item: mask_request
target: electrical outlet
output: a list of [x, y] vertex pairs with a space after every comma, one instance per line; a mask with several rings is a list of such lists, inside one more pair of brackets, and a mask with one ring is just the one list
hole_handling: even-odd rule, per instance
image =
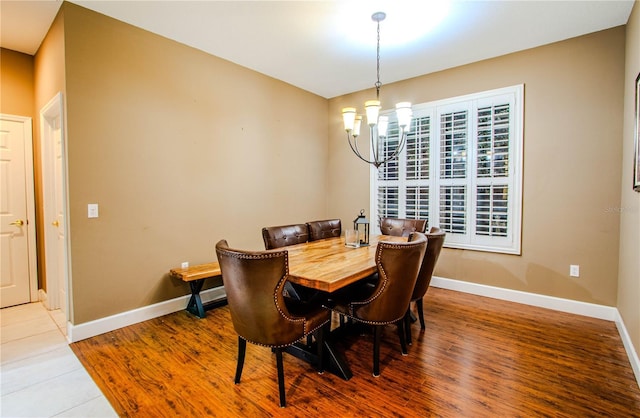
[[183, 269], [187, 269], [189, 266], [189, 262], [182, 262], [181, 264], [181, 268]]
[[580, 276], [579, 265], [570, 265], [570, 271], [569, 273], [571, 277], [578, 277]]

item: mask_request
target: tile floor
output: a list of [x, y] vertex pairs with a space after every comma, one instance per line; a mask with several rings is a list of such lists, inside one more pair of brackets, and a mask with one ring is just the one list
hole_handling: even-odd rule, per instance
[[64, 316], [60, 311], [49, 311], [40, 303], [30, 303], [0, 310], [0, 392], [0, 417], [117, 417], [116, 413], [71, 350], [65, 336], [66, 330]]

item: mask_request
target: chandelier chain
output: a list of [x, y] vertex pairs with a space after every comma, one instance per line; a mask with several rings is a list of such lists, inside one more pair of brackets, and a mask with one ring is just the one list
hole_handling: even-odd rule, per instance
[[380, 88], [381, 88], [380, 75], [380, 20], [377, 20], [377, 54], [376, 58], [377, 62], [377, 80], [375, 84], [376, 90], [376, 99], [379, 100]]

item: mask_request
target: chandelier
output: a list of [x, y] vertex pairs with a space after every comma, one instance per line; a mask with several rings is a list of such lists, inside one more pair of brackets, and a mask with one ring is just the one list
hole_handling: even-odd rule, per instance
[[342, 109], [344, 125], [350, 147], [357, 157], [366, 162], [373, 165], [377, 168], [398, 156], [404, 146], [407, 134], [411, 127], [412, 111], [410, 102], [403, 102], [396, 104], [396, 113], [398, 126], [400, 130], [398, 143], [395, 150], [383, 152], [381, 156], [380, 149], [387, 136], [387, 130], [389, 122], [388, 116], [379, 114], [381, 108], [380, 95], [380, 22], [386, 18], [386, 14], [382, 12], [376, 12], [371, 17], [373, 21], [377, 22], [377, 80], [375, 84], [376, 92], [376, 100], [365, 101], [365, 110], [370, 132], [371, 160], [364, 157], [359, 150], [357, 139], [360, 134], [360, 128], [363, 116], [357, 115], [357, 109], [353, 107], [347, 107]]

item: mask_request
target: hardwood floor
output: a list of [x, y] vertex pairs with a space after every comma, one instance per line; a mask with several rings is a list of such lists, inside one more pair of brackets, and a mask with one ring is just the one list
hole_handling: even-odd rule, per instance
[[287, 408], [278, 407], [275, 357], [268, 348], [248, 344], [242, 381], [238, 386], [233, 383], [236, 361], [237, 338], [231, 323], [228, 307], [209, 311], [206, 318], [199, 319], [185, 312], [179, 312], [74, 343], [71, 347], [120, 416], [307, 416], [490, 417], [640, 417], [640, 391], [614, 323], [431, 287], [424, 300], [427, 331], [421, 332], [417, 322], [412, 325], [413, 341], [408, 356], [402, 357], [395, 326], [385, 327], [380, 351], [381, 377], [371, 376], [372, 352], [372, 335], [350, 337], [340, 344], [353, 370], [353, 379], [345, 381], [329, 373], [317, 374], [310, 365], [285, 353], [284, 361]]

